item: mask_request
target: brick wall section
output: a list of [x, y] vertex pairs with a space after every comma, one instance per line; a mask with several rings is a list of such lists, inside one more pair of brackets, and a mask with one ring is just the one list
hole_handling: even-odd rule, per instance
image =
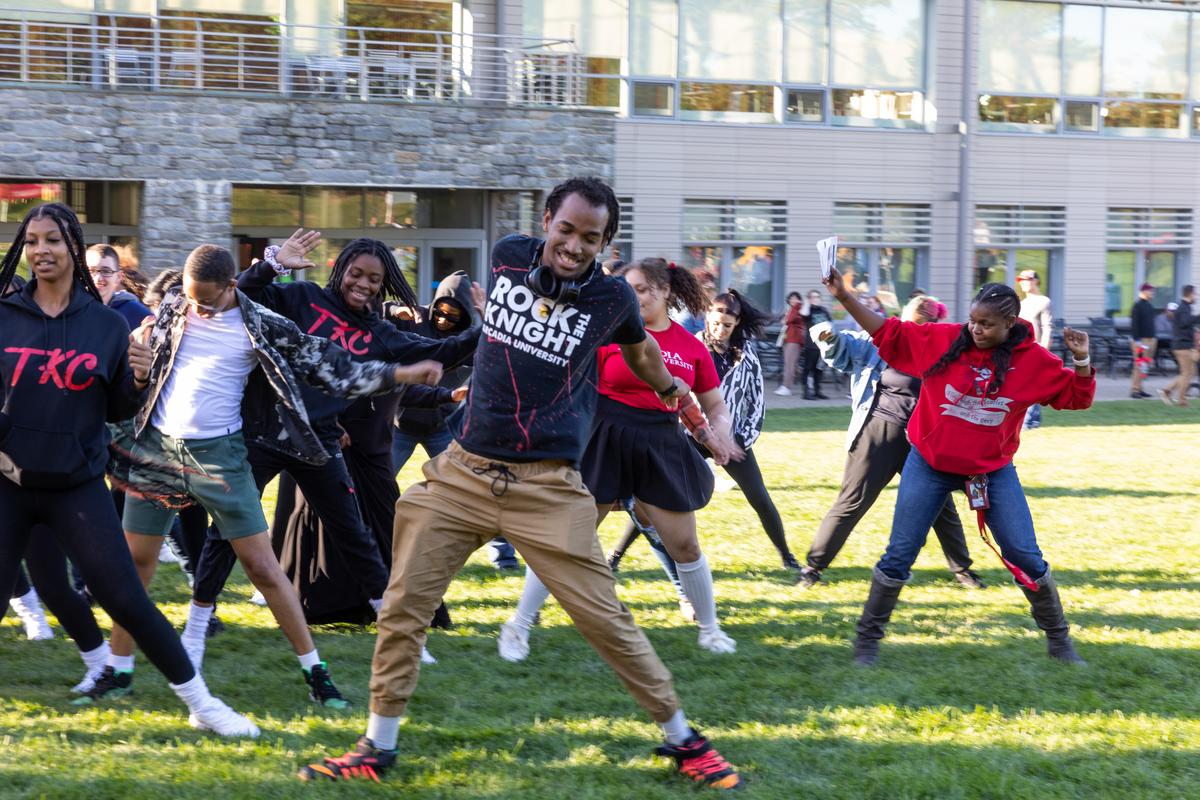
[[137, 180], [144, 182], [141, 224], [142, 261], [152, 269], [179, 264], [197, 241], [230, 245], [230, 184], [243, 183], [545, 190], [563, 178], [582, 173], [612, 178], [615, 147], [614, 118], [606, 113], [487, 106], [411, 105], [324, 100], [93, 92], [35, 89], [2, 89], [0, 107], [47, 110], [36, 123], [0, 114], [0, 177]]

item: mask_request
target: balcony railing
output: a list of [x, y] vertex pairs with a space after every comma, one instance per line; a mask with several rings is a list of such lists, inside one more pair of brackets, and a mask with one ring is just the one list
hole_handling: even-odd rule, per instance
[[480, 102], [539, 106], [572, 107], [586, 105], [586, 63], [570, 41], [449, 32], [303, 25], [204, 17], [154, 16], [45, 12], [32, 10], [0, 12], [0, 84], [71, 86], [101, 91], [156, 91], [326, 97], [365, 101], [455, 103]]

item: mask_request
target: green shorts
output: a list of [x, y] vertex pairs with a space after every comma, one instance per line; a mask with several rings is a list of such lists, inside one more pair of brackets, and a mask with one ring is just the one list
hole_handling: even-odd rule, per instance
[[[235, 539], [264, 532], [269, 528], [262, 509], [260, 496], [249, 462], [242, 432], [206, 439], [178, 439], [165, 435], [152, 426], [148, 426], [133, 448], [134, 464], [130, 471], [130, 485], [139, 486], [139, 468], [153, 473], [160, 483], [166, 474], [176, 490], [189, 496], [205, 509], [217, 526], [222, 539]], [[123, 517], [123, 528], [130, 533], [165, 537], [173, 522], [178, 510], [130, 493], [126, 499]]]

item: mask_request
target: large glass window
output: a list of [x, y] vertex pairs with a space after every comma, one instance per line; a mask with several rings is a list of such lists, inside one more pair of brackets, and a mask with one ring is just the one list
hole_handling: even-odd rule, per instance
[[760, 0], [752, 4], [731, 3], [726, 0], [679, 0], [680, 32], [680, 76], [725, 80], [778, 81], [781, 74], [782, 46], [782, 19], [778, 0]]
[[715, 288], [733, 288], [744, 293], [762, 309], [774, 309], [782, 303], [781, 271], [783, 244], [786, 238], [786, 203], [775, 201], [685, 200], [682, 237], [684, 241], [683, 264], [689, 268], [710, 275]]
[[674, 77], [677, 71], [676, 54], [678, 18], [675, 0], [630, 0], [630, 29], [629, 50], [630, 72], [635, 75]]
[[896, 88], [915, 88], [923, 85], [925, 9], [924, 0], [833, 0], [832, 5], [832, 80], [835, 85], [849, 85]]
[[1191, 114], [1187, 104], [1188, 68], [1197, 69], [1198, 55], [1193, 51], [1189, 63], [1189, 14], [1183, 11], [1006, 0], [983, 0], [980, 25], [979, 116], [981, 129], [998, 131], [1099, 133], [1116, 136], [1187, 137], [1191, 128]]
[[64, 203], [75, 212], [83, 228], [85, 240], [88, 244], [106, 242], [118, 247], [123, 266], [138, 267], [138, 230], [142, 185], [137, 182], [57, 180], [45, 180], [34, 178], [0, 178], [0, 256], [12, 240], [25, 215], [36, 206], [50, 202]]
[[774, 118], [774, 88], [767, 85], [716, 83], [680, 82], [680, 115], [681, 119], [771, 122]]
[[827, 80], [828, 48], [828, 0], [784, 0], [784, 23], [786, 31], [785, 78], [788, 82], [823, 85]]
[[1193, 219], [1192, 209], [1183, 208], [1156, 208], [1112, 207], [1108, 209], [1107, 224], [1108, 254], [1106, 276], [1106, 312], [1114, 303], [1119, 303], [1116, 313], [1121, 316], [1129, 315], [1136, 288], [1146, 281], [1155, 287], [1153, 302], [1159, 308], [1174, 299], [1181, 283], [1185, 282], [1190, 266]]

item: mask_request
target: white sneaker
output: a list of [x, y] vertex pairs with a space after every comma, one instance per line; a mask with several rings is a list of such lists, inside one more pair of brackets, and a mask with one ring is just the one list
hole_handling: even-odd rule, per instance
[[26, 637], [29, 641], [36, 641], [51, 640], [55, 638], [54, 632], [48, 623], [36, 592], [32, 589], [22, 597], [10, 599], [9, 604], [22, 623]]
[[197, 673], [201, 672], [205, 652], [206, 642], [206, 638], [196, 638], [185, 635], [179, 638], [188, 656], [189, 660]]
[[200, 707], [189, 715], [189, 724], [194, 728], [213, 732], [221, 736], [258, 738], [260, 729], [248, 718], [236, 712], [217, 697], [209, 697]]
[[257, 590], [253, 594], [249, 599], [250, 603], [260, 606], [266, 606], [268, 605], [267, 601], [261, 591]]
[[420, 663], [428, 665], [437, 664], [438, 660], [431, 654], [427, 648], [423, 645], [421, 650]]
[[774, 392], [775, 395], [782, 396], [790, 396], [794, 393], [787, 387], [781, 384]]
[[701, 631], [698, 638], [699, 645], [704, 649], [716, 654], [731, 654], [736, 652], [736, 642], [718, 628], [714, 631], [710, 632]]
[[519, 662], [525, 660], [529, 654], [529, 632], [511, 622], [505, 622], [501, 627], [498, 642], [498, 650], [501, 658], [510, 662]]
[[91, 691], [94, 687], [97, 680], [104, 670], [106, 662], [102, 662], [94, 667], [88, 667], [83, 679], [70, 690], [73, 694], [85, 694]]
[[179, 559], [172, 551], [164, 540], [158, 556], [158, 562], [164, 564], [179, 563]]

